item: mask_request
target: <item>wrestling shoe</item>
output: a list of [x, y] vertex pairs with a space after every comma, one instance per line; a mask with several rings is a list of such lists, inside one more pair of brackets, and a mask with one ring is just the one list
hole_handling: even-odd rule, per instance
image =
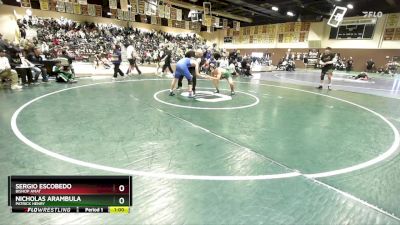
[[170, 96], [174, 96], [176, 94], [174, 92], [170, 92], [169, 95]]
[[323, 86], [321, 85], [316, 88], [318, 89], [323, 89]]
[[231, 91], [231, 96], [235, 95], [235, 92], [233, 91]]

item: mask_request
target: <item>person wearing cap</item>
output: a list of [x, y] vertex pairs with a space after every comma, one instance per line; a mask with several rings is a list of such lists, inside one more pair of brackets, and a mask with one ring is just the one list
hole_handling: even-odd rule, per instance
[[0, 78], [1, 80], [10, 79], [11, 81], [11, 89], [14, 90], [21, 89], [22, 87], [18, 85], [18, 75], [16, 71], [11, 69], [10, 62], [9, 64], [9, 60], [6, 56], [6, 50], [4, 49], [0, 49]]

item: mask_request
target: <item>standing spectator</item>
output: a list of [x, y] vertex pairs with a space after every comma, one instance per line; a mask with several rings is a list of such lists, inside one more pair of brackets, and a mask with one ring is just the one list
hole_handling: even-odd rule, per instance
[[352, 70], [353, 64], [354, 62], [352, 57], [350, 56], [346, 63], [346, 71], [349, 72]]
[[375, 64], [372, 59], [369, 59], [366, 63], [366, 68], [367, 72], [375, 72]]
[[139, 69], [137, 65], [137, 57], [138, 57], [135, 49], [133, 45], [131, 44], [130, 43], [127, 47], [127, 58], [129, 62], [129, 67], [126, 74], [128, 75], [132, 72], [133, 72], [136, 67], [137, 72], [138, 70], [139, 75], [141, 75], [141, 71]]
[[121, 71], [120, 66], [120, 65], [122, 61], [121, 53], [121, 49], [119, 45], [115, 45], [114, 48], [113, 54], [112, 56], [112, 60], [111, 60], [114, 65], [114, 72], [113, 79], [116, 79], [119, 73], [121, 75], [119, 76], [124, 76], [124, 73]]
[[22, 87], [18, 85], [18, 75], [16, 71], [11, 69], [10, 62], [9, 64], [9, 60], [6, 56], [6, 50], [4, 49], [0, 49], [0, 80], [2, 81], [6, 79], [10, 79], [11, 81], [11, 89], [14, 90], [21, 89]]
[[34, 48], [33, 52], [29, 54], [27, 58], [31, 63], [35, 65], [32, 69], [34, 76], [34, 82], [37, 82], [40, 74], [42, 77], [42, 81], [44, 82], [48, 82], [48, 76], [47, 71], [44, 65], [43, 60], [43, 59], [40, 54], [41, 54], [41, 51], [38, 47]]
[[172, 56], [172, 52], [169, 48], [168, 46], [164, 51], [164, 55], [160, 57], [162, 58], [160, 59], [164, 59], [164, 64], [162, 68], [162, 73], [164, 73], [167, 68], [168, 68], [171, 74], [175, 72], [173, 71], [171, 66]]

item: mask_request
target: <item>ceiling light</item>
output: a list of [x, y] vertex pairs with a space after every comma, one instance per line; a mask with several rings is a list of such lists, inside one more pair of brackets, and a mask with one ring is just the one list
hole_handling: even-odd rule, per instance
[[107, 12], [107, 15], [111, 16], [113, 14], [111, 12]]
[[131, 5], [127, 5], [128, 9], [129, 8], [133, 7]]
[[293, 12], [289, 11], [287, 13], [288, 16], [294, 16]]
[[278, 11], [280, 9], [278, 7], [274, 6], [271, 8], [273, 11]]
[[353, 9], [354, 8], [352, 4], [348, 4], [347, 7], [349, 9]]

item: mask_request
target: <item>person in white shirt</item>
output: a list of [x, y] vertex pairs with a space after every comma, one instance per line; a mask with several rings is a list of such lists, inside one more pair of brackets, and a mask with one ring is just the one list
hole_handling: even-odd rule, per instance
[[129, 62], [129, 67], [126, 74], [128, 74], [128, 75], [132, 72], [133, 72], [135, 68], [138, 72], [140, 76], [141, 72], [138, 67], [137, 64], [137, 57], [138, 57], [135, 49], [133, 45], [131, 43], [128, 47], [127, 45], [127, 58]]
[[10, 79], [11, 81], [11, 89], [15, 90], [16, 89], [21, 89], [22, 87], [18, 85], [18, 75], [16, 71], [15, 70], [11, 70], [11, 66], [10, 65], [9, 60], [6, 56], [6, 52], [4, 49], [0, 49], [0, 80], [6, 79]]

